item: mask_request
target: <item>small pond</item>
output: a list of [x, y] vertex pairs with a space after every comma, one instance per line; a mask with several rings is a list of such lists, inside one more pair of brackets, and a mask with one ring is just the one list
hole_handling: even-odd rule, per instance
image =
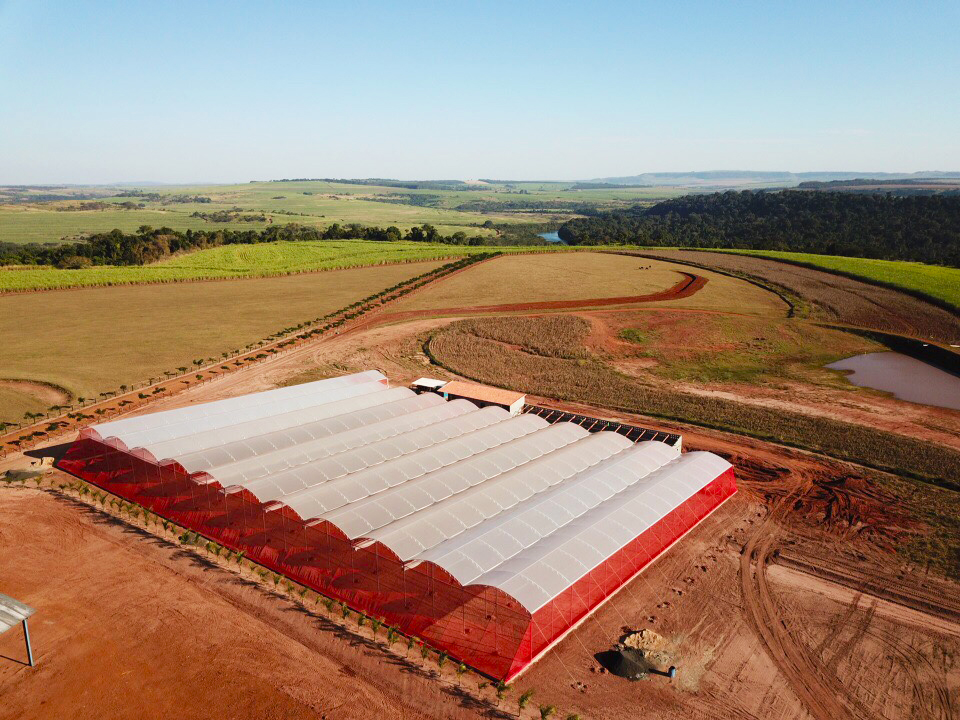
[[847, 379], [855, 385], [890, 392], [896, 397], [911, 402], [960, 410], [960, 378], [921, 361], [897, 352], [878, 352], [855, 356], [830, 364], [828, 368], [848, 372]]

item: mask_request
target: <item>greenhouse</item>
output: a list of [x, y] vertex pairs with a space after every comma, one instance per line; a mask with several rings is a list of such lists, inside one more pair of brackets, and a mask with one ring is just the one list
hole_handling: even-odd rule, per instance
[[393, 626], [494, 678], [512, 679], [644, 567], [737, 491], [731, 465], [713, 454], [698, 452], [681, 454], [678, 446], [652, 441], [635, 442], [612, 431], [591, 432], [572, 422], [550, 422], [532, 413], [513, 415], [505, 408], [394, 387], [376, 370], [86, 427], [59, 465], [62, 469], [152, 510], [300, 583]]

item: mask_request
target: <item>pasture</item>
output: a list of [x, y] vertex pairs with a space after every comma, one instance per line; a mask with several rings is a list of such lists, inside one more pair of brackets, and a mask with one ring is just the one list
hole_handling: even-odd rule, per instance
[[57, 211], [53, 205], [16, 206], [0, 204], [0, 241], [19, 243], [45, 243], [56, 242], [86, 233], [107, 232], [114, 229], [119, 229], [127, 233], [134, 232], [142, 225], [157, 227], [167, 226], [175, 230], [226, 229], [261, 229], [269, 226], [268, 222], [237, 222], [213, 224], [199, 218], [192, 218], [189, 213], [157, 207], [132, 210], [116, 209], [71, 211]]
[[636, 364], [646, 366], [646, 371], [665, 380], [704, 385], [733, 383], [757, 385], [791, 381], [851, 389], [850, 383], [838, 374], [824, 369], [825, 365], [854, 355], [885, 350], [882, 346], [856, 335], [794, 320], [715, 313], [698, 314], [691, 320], [689, 313], [673, 312], [648, 313], [639, 311], [623, 314], [610, 321], [613, 331], [624, 342], [617, 347], [618, 355], [647, 360]]
[[[483, 264], [442, 282], [394, 305], [391, 312], [417, 311], [442, 313], [444, 308], [544, 301], [577, 300], [643, 295], [665, 290], [675, 285], [690, 268], [673, 263], [611, 253], [582, 251], [508, 255]], [[708, 271], [697, 270], [697, 274], [707, 278], [706, 286], [687, 298], [645, 303], [648, 307], [671, 307], [697, 309], [731, 308], [742, 314], [784, 317], [788, 306], [775, 294], [745, 281]]]
[[[624, 207], [641, 202], [650, 202], [679, 194], [675, 188], [623, 188], [575, 190], [572, 183], [507, 183], [421, 189], [313, 181], [309, 182], [256, 182], [234, 185], [196, 185], [145, 187], [143, 192], [160, 194], [160, 198], [124, 196], [122, 189], [97, 186], [85, 188], [54, 188], [47, 191], [70, 196], [86, 193], [97, 197], [95, 201], [115, 205], [117, 209], [69, 210], [85, 200], [34, 201], [37, 192], [18, 191], [20, 204], [4, 203], [0, 192], [0, 241], [18, 243], [68, 240], [84, 233], [101, 232], [117, 228], [129, 232], [143, 225], [178, 229], [261, 229], [271, 224], [295, 223], [323, 227], [336, 223], [381, 226], [394, 225], [405, 231], [416, 225], [433, 224], [443, 235], [461, 231], [470, 236], [494, 236], [496, 231], [481, 226], [488, 220], [497, 223], [528, 223], [559, 222], [570, 217], [578, 206], [603, 207]], [[201, 217], [192, 217], [193, 213], [211, 214], [220, 212], [234, 213], [239, 216], [264, 214], [266, 220], [217, 222]], [[209, 197], [210, 202], [171, 202], [176, 195]], [[120, 204], [130, 202], [145, 205], [142, 209], [121, 209]]]
[[228, 245], [202, 250], [143, 266], [100, 266], [86, 269], [72, 270], [35, 266], [0, 268], [0, 292], [16, 292], [77, 287], [107, 286], [143, 283], [159, 283], [251, 277], [261, 277], [379, 265], [447, 259], [490, 250], [490, 248], [412, 243], [383, 243], [354, 240], [336, 241], [306, 241], [265, 243], [250, 245]]
[[[317, 318], [367, 296], [439, 266], [440, 262], [419, 262], [283, 277], [212, 282], [85, 289], [0, 296], [0, 336], [5, 339], [0, 365], [0, 378], [53, 384], [66, 390], [72, 396], [96, 397], [98, 393], [143, 380], [192, 363], [195, 358], [215, 357], [267, 336], [290, 325]], [[25, 412], [24, 385], [0, 388], [0, 420], [15, 421]], [[52, 403], [36, 398], [31, 411], [44, 410]]]

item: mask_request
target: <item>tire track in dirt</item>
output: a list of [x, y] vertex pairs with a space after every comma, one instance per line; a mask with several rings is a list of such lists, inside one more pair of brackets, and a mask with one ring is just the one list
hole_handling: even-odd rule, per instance
[[774, 544], [778, 537], [778, 519], [795, 499], [805, 494], [812, 484], [802, 479], [794, 491], [780, 500], [744, 545], [740, 561], [740, 573], [745, 615], [750, 626], [760, 639], [768, 655], [788, 682], [791, 688], [813, 717], [819, 720], [835, 720], [839, 718], [855, 718], [865, 720], [871, 715], [856, 699], [849, 696], [836, 676], [825, 671], [810, 654], [808, 649], [798, 642], [780, 616], [779, 609], [768, 584], [765, 570], [774, 552]]
[[[955, 717], [951, 691], [935, 666], [925, 654], [906, 642], [896, 633], [890, 630], [872, 627], [867, 630], [866, 634], [882, 642], [886, 648], [897, 654], [899, 665], [910, 678], [914, 688], [914, 700], [924, 711], [924, 716], [941, 720], [950, 720]], [[932, 688], [932, 705], [926, 701], [922, 691], [924, 687]], [[924, 665], [928, 671], [928, 675], [922, 678], [918, 668]], [[929, 677], [937, 678], [935, 682], [930, 682]]]

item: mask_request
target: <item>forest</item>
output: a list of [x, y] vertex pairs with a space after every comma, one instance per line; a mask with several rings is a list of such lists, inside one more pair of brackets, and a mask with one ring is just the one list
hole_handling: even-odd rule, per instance
[[712, 194], [688, 195], [646, 207], [637, 206], [570, 220], [559, 229], [560, 238], [569, 245], [597, 245], [626, 244], [666, 247], [726, 248], [787, 251], [893, 260], [907, 260], [958, 267], [960, 263], [960, 198], [941, 195], [900, 197], [889, 195], [864, 195], [847, 193], [787, 190], [778, 192], [732, 191]]

